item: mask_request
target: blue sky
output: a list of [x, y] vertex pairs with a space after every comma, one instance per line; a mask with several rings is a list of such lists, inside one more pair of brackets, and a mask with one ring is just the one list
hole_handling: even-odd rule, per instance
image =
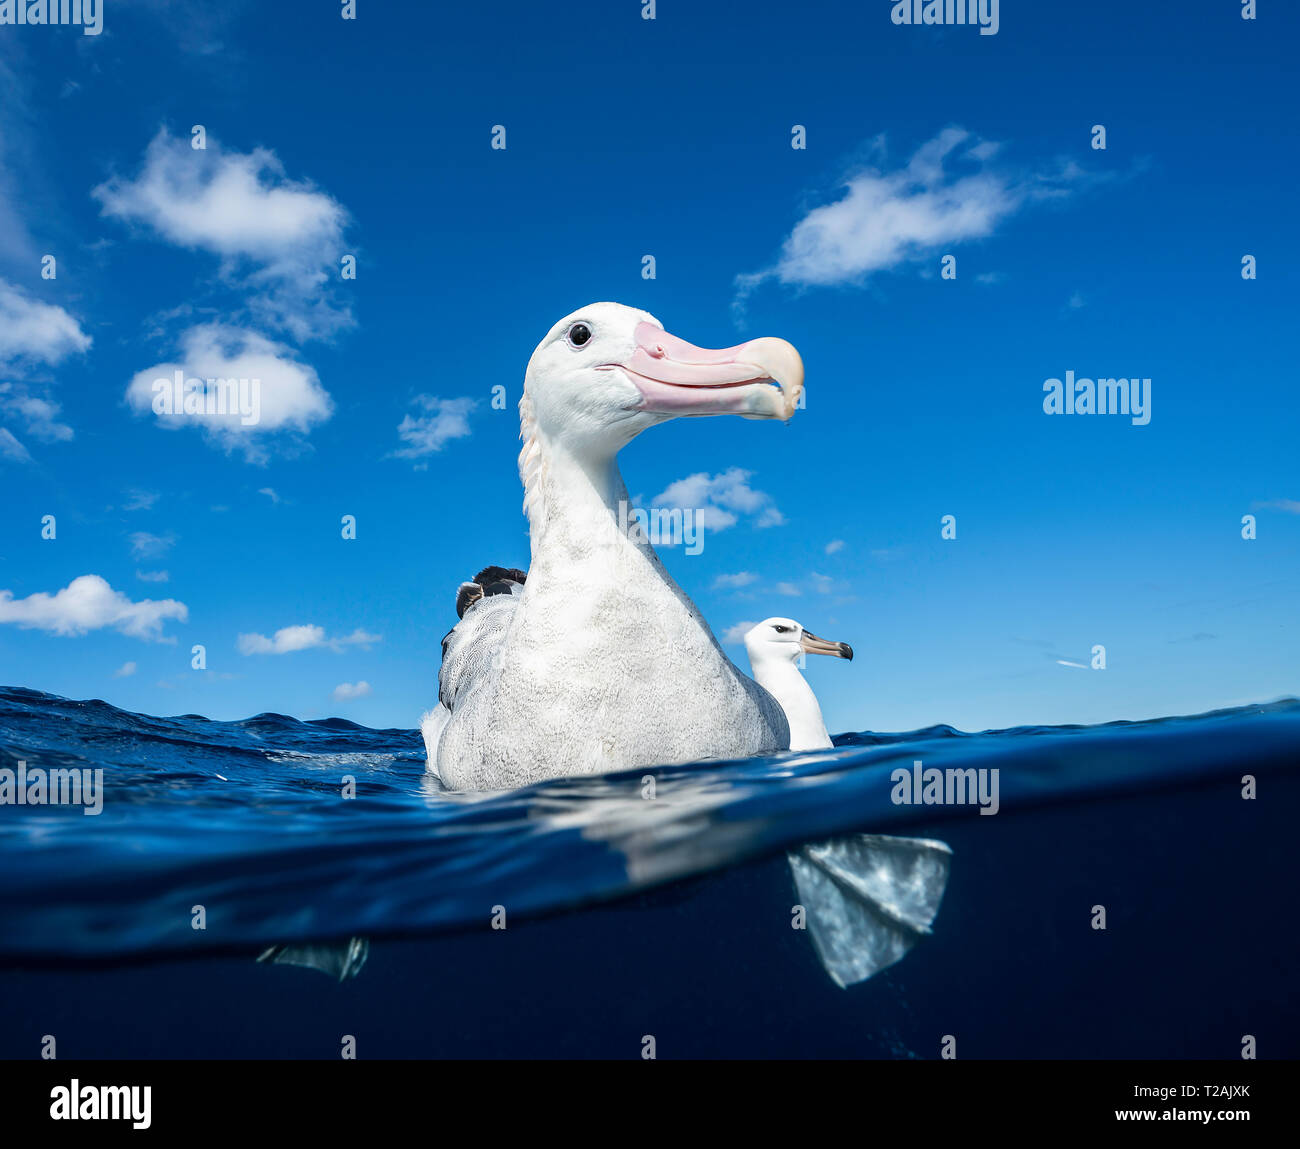
[[[487, 563], [527, 565], [515, 413], [528, 354], [553, 322], [584, 303], [608, 298], [650, 310], [675, 334], [708, 347], [779, 334], [799, 346], [807, 367], [807, 406], [787, 426], [722, 418], [674, 422], [641, 436], [620, 457], [630, 491], [648, 501], [671, 490], [710, 510], [702, 553], [661, 552], [720, 636], [778, 613], [855, 647], [856, 661], [808, 660], [831, 730], [1090, 722], [1197, 711], [1300, 692], [1300, 402], [1296, 399], [1295, 10], [1277, 3], [1244, 22], [1237, 3], [1001, 5], [999, 32], [892, 25], [888, 0], [852, 4], [662, 3], [648, 21], [639, 2], [394, 6], [360, 0], [354, 22], [328, 1], [255, 6], [105, 0], [104, 30], [0, 26], [0, 682], [161, 714], [343, 716], [371, 725], [412, 727], [435, 698], [440, 639], [453, 621], [456, 584]], [[263, 380], [262, 421], [252, 428], [161, 418], [149, 410], [148, 384], [178, 366], [202, 376], [251, 365]], [[1151, 378], [1152, 419], [1043, 413], [1043, 382], [1065, 376]], [[340, 278], [342, 256], [356, 256], [357, 279]], [[957, 538], [940, 538], [942, 516], [956, 516]]]

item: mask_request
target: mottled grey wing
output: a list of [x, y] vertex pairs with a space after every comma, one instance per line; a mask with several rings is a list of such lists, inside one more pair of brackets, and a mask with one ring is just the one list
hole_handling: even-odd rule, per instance
[[341, 982], [358, 975], [368, 956], [369, 943], [367, 938], [352, 937], [347, 943], [329, 943], [294, 945], [273, 945], [264, 950], [256, 960], [263, 963], [285, 964], [314, 969], [333, 977]]
[[818, 957], [833, 980], [842, 988], [862, 981], [901, 959], [921, 938], [929, 934], [945, 890], [950, 870], [951, 849], [940, 841], [867, 834], [859, 834], [807, 846], [788, 855], [800, 900], [807, 912], [807, 924]]
[[470, 604], [461, 620], [442, 641], [443, 658], [439, 676], [439, 698], [448, 711], [455, 712], [458, 699], [464, 698], [480, 684], [498, 672], [500, 663], [499, 656], [502, 641], [518, 607], [523, 585], [513, 584], [510, 593], [493, 593]]

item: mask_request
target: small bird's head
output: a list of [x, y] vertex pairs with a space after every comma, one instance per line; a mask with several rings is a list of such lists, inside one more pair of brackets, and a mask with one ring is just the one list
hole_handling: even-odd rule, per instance
[[743, 638], [752, 667], [763, 661], [785, 661], [796, 663], [802, 654], [822, 654], [852, 660], [854, 652], [849, 644], [826, 640], [808, 631], [798, 622], [788, 618], [776, 617], [767, 619], [753, 627]]

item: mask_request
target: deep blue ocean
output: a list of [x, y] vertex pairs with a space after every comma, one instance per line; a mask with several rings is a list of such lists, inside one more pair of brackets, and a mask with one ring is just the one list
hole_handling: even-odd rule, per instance
[[[104, 703], [0, 689], [0, 768], [103, 768], [103, 813], [89, 817], [77, 806], [0, 804], [0, 1057], [37, 1057], [48, 1034], [62, 1057], [338, 1057], [343, 1034], [354, 1037], [359, 1057], [638, 1057], [651, 1034], [659, 1057], [937, 1057], [947, 1036], [961, 1058], [1237, 1058], [1248, 1034], [1264, 1059], [1300, 1056], [1294, 823], [1300, 811], [1300, 700], [1193, 716], [1091, 727], [1031, 727], [969, 735], [942, 726], [905, 734], [844, 734], [834, 750], [568, 779], [492, 796], [445, 796], [426, 780], [419, 733], [263, 714], [240, 722], [130, 714]], [[891, 968], [844, 990], [829, 980], [805, 932], [790, 928], [795, 894], [785, 850], [858, 831], [939, 839], [953, 848], [950, 879], [931, 934]], [[894, 804], [890, 772], [920, 759], [927, 767], [999, 770], [1000, 812], [986, 817], [974, 806]], [[318, 942], [334, 973], [256, 960], [269, 948]]]

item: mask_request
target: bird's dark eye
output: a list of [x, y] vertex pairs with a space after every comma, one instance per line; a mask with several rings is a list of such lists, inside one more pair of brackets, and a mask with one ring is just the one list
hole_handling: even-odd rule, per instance
[[590, 339], [592, 334], [590, 328], [584, 323], [575, 323], [568, 329], [567, 338], [571, 346], [580, 347], [586, 344]]
[[779, 633], [785, 633], [789, 632], [792, 628], [782, 625], [774, 625], [773, 629]]

